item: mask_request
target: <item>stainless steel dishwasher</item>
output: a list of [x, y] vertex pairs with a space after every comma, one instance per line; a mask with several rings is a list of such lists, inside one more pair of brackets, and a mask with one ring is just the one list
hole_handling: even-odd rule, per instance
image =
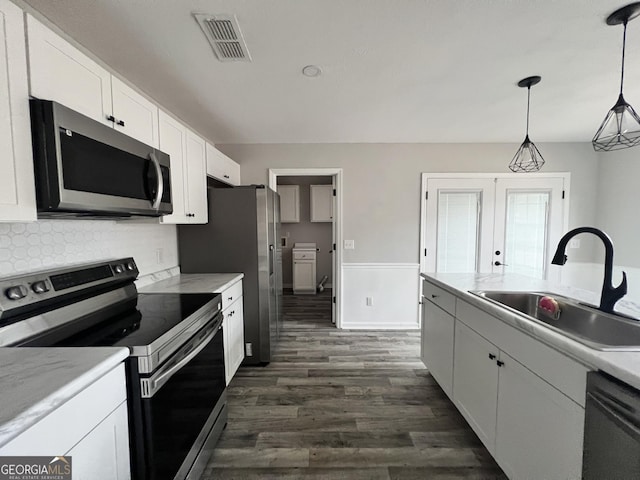
[[583, 465], [583, 480], [615, 479], [619, 480], [640, 478], [640, 391], [608, 375], [598, 372], [589, 372], [587, 379]]

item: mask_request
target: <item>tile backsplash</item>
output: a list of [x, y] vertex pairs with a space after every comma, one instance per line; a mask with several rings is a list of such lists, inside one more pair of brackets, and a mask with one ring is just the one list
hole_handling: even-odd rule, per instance
[[42, 220], [32, 223], [0, 223], [0, 278], [23, 273], [74, 264], [131, 256], [136, 260], [141, 276], [178, 266], [177, 241], [177, 231], [175, 226], [149, 223], [79, 220]]

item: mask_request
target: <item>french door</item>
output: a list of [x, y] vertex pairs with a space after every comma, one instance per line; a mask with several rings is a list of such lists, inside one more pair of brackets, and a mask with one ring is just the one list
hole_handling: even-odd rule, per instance
[[569, 174], [558, 173], [554, 174], [487, 174], [435, 175], [423, 174], [423, 200], [421, 260], [421, 271], [447, 273], [516, 273], [543, 279], [549, 278], [549, 262], [554, 248], [567, 227], [568, 209], [568, 199], [565, 194], [569, 188]]

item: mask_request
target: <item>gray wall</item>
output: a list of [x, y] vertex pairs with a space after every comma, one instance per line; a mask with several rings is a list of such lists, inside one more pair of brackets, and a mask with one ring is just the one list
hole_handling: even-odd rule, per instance
[[[355, 250], [344, 250], [343, 262], [348, 263], [418, 263], [420, 211], [420, 181], [422, 172], [508, 172], [508, 164], [519, 145], [515, 144], [253, 144], [249, 145], [215, 145], [240, 164], [243, 184], [259, 183], [268, 184], [268, 168], [302, 168], [325, 167], [342, 168], [344, 173], [343, 200], [343, 238], [355, 240]], [[598, 168], [598, 159], [589, 143], [551, 143], [538, 145], [546, 161], [543, 172], [571, 172], [571, 190], [570, 227], [594, 224], [596, 215], [596, 195]], [[572, 250], [572, 259], [591, 261], [593, 245], [585, 238], [580, 249]]]
[[281, 228], [281, 236], [287, 236], [287, 247], [283, 248], [283, 282], [285, 287], [291, 286], [293, 281], [292, 276], [292, 250], [295, 243], [300, 242], [304, 243], [315, 242], [320, 250], [317, 254], [316, 279], [316, 285], [325, 274], [328, 278], [328, 283], [331, 283], [332, 275], [332, 255], [330, 251], [332, 247], [332, 223], [310, 222], [310, 185], [331, 184], [332, 180], [330, 176], [325, 177], [278, 177], [278, 185], [300, 185], [300, 223], [282, 223]]
[[[599, 161], [597, 199], [597, 215], [596, 224], [611, 236], [615, 246], [615, 253], [614, 260], [615, 264], [632, 267], [640, 267], [640, 157], [640, 147], [613, 152], [603, 152], [598, 155]], [[598, 246], [596, 249], [598, 261], [602, 259], [604, 250], [602, 246]]]

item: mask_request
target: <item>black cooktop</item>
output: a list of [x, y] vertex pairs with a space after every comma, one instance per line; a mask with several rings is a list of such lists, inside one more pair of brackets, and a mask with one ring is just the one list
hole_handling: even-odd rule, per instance
[[155, 294], [139, 294], [127, 304], [112, 307], [100, 312], [100, 320], [91, 322], [93, 326], [79, 329], [78, 325], [86, 325], [88, 322], [78, 322], [65, 328], [64, 332], [58, 331], [23, 344], [30, 346], [119, 346], [128, 347], [148, 345], [194, 313], [206, 304], [216, 298], [220, 294], [196, 294], [159, 293]]

